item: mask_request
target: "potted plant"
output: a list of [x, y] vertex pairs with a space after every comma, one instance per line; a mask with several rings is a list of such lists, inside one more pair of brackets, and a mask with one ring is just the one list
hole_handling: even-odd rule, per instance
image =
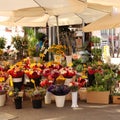
[[116, 104], [120, 104], [120, 73], [118, 71], [116, 75], [116, 76], [112, 89], [112, 103]]
[[31, 99], [33, 108], [41, 108], [42, 106], [42, 102], [44, 98], [46, 91], [44, 88], [40, 87], [34, 87], [36, 88], [26, 90], [27, 93], [28, 91], [29, 96]]
[[4, 47], [5, 49], [6, 42], [6, 38], [2, 37], [0, 37], [0, 59], [4, 59], [2, 58], [3, 52]]
[[98, 103], [105, 104], [109, 104], [109, 101], [111, 90], [115, 76], [115, 74], [112, 69], [110, 65], [108, 64], [104, 64], [104, 63], [101, 65], [97, 65], [96, 63], [96, 68], [94, 72], [95, 78], [94, 84], [87, 89], [87, 102], [90, 103]]
[[23, 98], [22, 100], [23, 96], [23, 91], [19, 91], [19, 89], [17, 88], [11, 88], [9, 91], [9, 96], [12, 97], [13, 97], [15, 105], [15, 108], [18, 109], [22, 109], [22, 104]]
[[23, 58], [27, 56], [28, 54], [28, 40], [27, 36], [22, 37], [18, 35], [17, 36], [13, 36], [12, 39], [11, 45], [12, 43], [18, 52], [17, 55], [17, 56], [20, 61], [22, 57]]

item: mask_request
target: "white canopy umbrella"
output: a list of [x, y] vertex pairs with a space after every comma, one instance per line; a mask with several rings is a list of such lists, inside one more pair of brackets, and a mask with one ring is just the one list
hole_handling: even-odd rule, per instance
[[113, 6], [116, 7], [120, 7], [120, 0], [87, 0], [88, 3], [95, 3], [103, 5]]
[[108, 14], [103, 17], [99, 19], [84, 27], [83, 28], [82, 30], [85, 32], [89, 32], [98, 30], [107, 29], [118, 27], [120, 26], [120, 13], [116, 14]]
[[[5, 19], [3, 22], [1, 20], [0, 23], [2, 25], [16, 26], [18, 25], [25, 26], [35, 26], [33, 27], [41, 26], [45, 27], [47, 22], [48, 22], [48, 17], [50, 22], [49, 26], [54, 26], [56, 23], [56, 19], [55, 17], [56, 15], [59, 16], [59, 25], [66, 25], [77, 24], [75, 23], [80, 24], [82, 21], [79, 17], [74, 14], [75, 13], [81, 13], [87, 6], [85, 2], [83, 2], [76, 0], [65, 0], [67, 1], [61, 0], [62, 1], [56, 0], [20, 0], [22, 1], [16, 0], [11, 0], [11, 2], [6, 2], [5, 1], [7, 1], [6, 0], [2, 3], [0, 3], [0, 11], [0, 15], [3, 16], [3, 14], [6, 18], [7, 15], [6, 21]], [[5, 14], [2, 13], [2, 11], [5, 13]], [[15, 5], [15, 6], [13, 5], [14, 3]], [[3, 8], [2, 6], [5, 6]], [[25, 3], [26, 1], [26, 5]]]

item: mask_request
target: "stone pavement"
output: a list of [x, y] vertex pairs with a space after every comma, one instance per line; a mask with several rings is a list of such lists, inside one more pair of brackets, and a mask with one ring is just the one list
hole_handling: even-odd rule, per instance
[[23, 103], [23, 108], [21, 109], [15, 109], [15, 107], [13, 102], [10, 98], [10, 100], [8, 100], [5, 106], [1, 107], [0, 106], [0, 111], [3, 112], [5, 112], [16, 116], [18, 117], [13, 120], [119, 120], [120, 118], [120, 105], [114, 104], [105, 105], [95, 104], [88, 104], [84, 102], [78, 101], [79, 107], [77, 108], [71, 108], [71, 101], [67, 101], [65, 102], [65, 106], [62, 108], [57, 108], [54, 101], [51, 104], [47, 105], [46, 106], [43, 102], [43, 107], [39, 109], [36, 109], [32, 108], [32, 105], [30, 100], [24, 100]]

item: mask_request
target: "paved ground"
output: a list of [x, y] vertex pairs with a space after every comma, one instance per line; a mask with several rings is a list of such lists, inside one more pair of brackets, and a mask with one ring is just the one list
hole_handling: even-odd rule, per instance
[[65, 105], [66, 106], [62, 108], [58, 108], [56, 107], [54, 102], [48, 105], [45, 105], [43, 102], [43, 107], [39, 109], [36, 109], [32, 108], [32, 105], [30, 100], [24, 100], [23, 103], [23, 108], [21, 109], [15, 109], [13, 101], [10, 99], [9, 99], [4, 107], [0, 107], [0, 111], [3, 112], [5, 112], [16, 116], [18, 117], [13, 120], [119, 120], [120, 118], [120, 105], [110, 104], [108, 105], [88, 104], [84, 102], [79, 101], [78, 104], [79, 104], [79, 108], [73, 109], [69, 106], [71, 106], [71, 101], [66, 101]]

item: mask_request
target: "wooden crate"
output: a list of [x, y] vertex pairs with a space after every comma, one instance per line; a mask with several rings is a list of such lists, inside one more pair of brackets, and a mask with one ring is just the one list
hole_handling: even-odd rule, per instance
[[87, 89], [83, 87], [84, 88], [80, 88], [78, 92], [79, 95], [79, 99], [82, 100], [86, 101], [87, 97]]
[[108, 91], [101, 91], [103, 92], [99, 91], [91, 91], [87, 92], [87, 103], [91, 103], [102, 104], [109, 104], [109, 98], [110, 92]]
[[120, 96], [112, 96], [113, 100], [113, 103], [116, 104], [120, 104]]

